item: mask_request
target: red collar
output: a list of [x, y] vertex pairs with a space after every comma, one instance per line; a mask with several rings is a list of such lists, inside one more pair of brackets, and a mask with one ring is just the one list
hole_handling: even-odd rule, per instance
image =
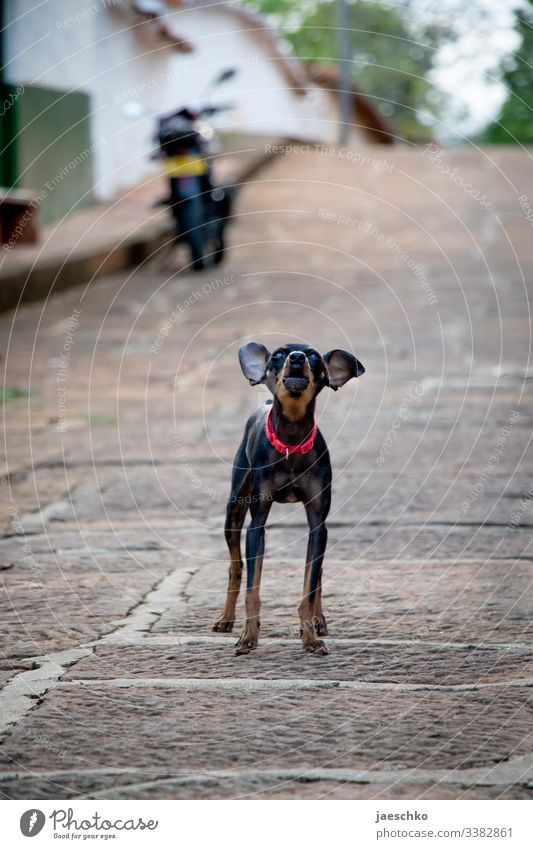
[[292, 454], [305, 454], [310, 452], [313, 448], [317, 430], [316, 422], [314, 422], [310, 435], [305, 441], [297, 445], [287, 445], [280, 440], [275, 432], [272, 420], [272, 407], [266, 416], [265, 430], [267, 438], [271, 445], [281, 454], [285, 455], [286, 460]]

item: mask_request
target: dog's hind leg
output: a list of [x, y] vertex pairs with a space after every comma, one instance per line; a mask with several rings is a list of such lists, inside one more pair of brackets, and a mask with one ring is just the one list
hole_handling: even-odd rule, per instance
[[260, 586], [265, 540], [265, 527], [272, 504], [272, 500], [266, 492], [256, 489], [252, 486], [251, 509], [251, 523], [247, 530], [246, 543], [247, 574], [246, 597], [245, 607], [246, 613], [246, 619], [244, 629], [236, 645], [236, 655], [247, 654], [257, 647], [259, 634], [260, 598]]
[[229, 576], [227, 594], [224, 609], [212, 627], [214, 632], [231, 632], [234, 624], [236, 604], [240, 589], [243, 567], [241, 552], [241, 533], [249, 503], [249, 468], [247, 464], [246, 453], [242, 444], [235, 459], [231, 493], [227, 503], [225, 529], [225, 536], [230, 556]]

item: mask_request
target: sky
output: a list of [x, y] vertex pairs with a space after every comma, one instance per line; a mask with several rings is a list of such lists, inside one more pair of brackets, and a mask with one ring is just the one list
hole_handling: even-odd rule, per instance
[[[455, 0], [440, 0], [439, 13], [446, 17], [455, 13], [456, 27], [460, 34], [458, 40], [442, 49], [432, 79], [441, 90], [450, 95], [450, 107], [441, 126], [434, 126], [434, 134], [444, 141], [462, 141], [464, 136], [474, 135], [493, 119], [497, 118], [501, 106], [506, 98], [506, 90], [500, 79], [498, 71], [502, 58], [516, 50], [520, 43], [519, 38], [513, 28], [515, 20], [513, 10], [522, 5], [521, 0], [465, 0], [465, 15], [457, 14], [458, 4]], [[466, 114], [460, 115], [466, 106]]]
[[[506, 92], [499, 71], [502, 59], [519, 47], [519, 38], [514, 30], [515, 18], [512, 10], [528, 4], [524, 0], [435, 0], [381, 0], [384, 4], [404, 9], [415, 24], [417, 20], [430, 20], [451, 25], [459, 36], [440, 50], [432, 79], [438, 89], [448, 95], [448, 105], [439, 123], [434, 123], [429, 116], [420, 115], [421, 120], [431, 124], [433, 135], [442, 142], [459, 143], [478, 133], [499, 114], [500, 108], [506, 98]], [[300, 13], [295, 15], [294, 26], [298, 27], [303, 19], [320, 0], [301, 0]], [[148, 10], [165, 11], [163, 0], [139, 0], [138, 5]]]

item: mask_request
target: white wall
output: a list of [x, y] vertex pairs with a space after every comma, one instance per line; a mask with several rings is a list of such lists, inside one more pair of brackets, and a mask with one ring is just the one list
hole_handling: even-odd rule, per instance
[[[323, 106], [323, 119], [320, 123], [328, 144], [334, 144], [338, 143], [339, 133], [339, 109], [337, 92], [329, 90], [322, 90], [326, 100]], [[349, 129], [346, 147], [355, 149], [369, 145], [368, 137], [364, 130], [358, 126], [352, 125]]]
[[268, 49], [253, 35], [243, 31], [244, 24], [233, 13], [215, 8], [172, 10], [164, 17], [168, 28], [194, 43], [194, 52], [187, 54], [178, 53], [150, 37], [147, 25], [138, 26], [136, 19], [113, 7], [113, 0], [60, 0], [36, 6], [32, 0], [13, 0], [7, 5], [7, 77], [13, 83], [34, 84], [64, 90], [78, 89], [91, 95], [95, 170], [95, 194], [103, 199], [113, 196], [118, 190], [134, 185], [156, 171], [158, 166], [149, 160], [154, 121], [153, 117], [144, 117], [133, 122], [124, 116], [124, 104], [139, 103], [155, 114], [167, 111], [181, 104], [197, 102], [207, 84], [220, 69], [232, 65], [239, 67], [239, 74], [218, 91], [216, 99], [235, 102], [236, 109], [217, 118], [218, 127], [237, 132], [276, 136], [287, 136], [315, 141], [334, 141], [336, 130], [329, 118], [330, 107], [323, 92], [313, 87], [305, 97], [298, 97], [291, 89], [279, 67], [268, 57]]
[[232, 65], [239, 69], [238, 75], [221, 88], [218, 95], [219, 100], [233, 101], [238, 105], [233, 113], [222, 119], [231, 129], [263, 135], [282, 135], [306, 138], [311, 134], [318, 139], [322, 136], [305, 118], [305, 110], [311, 111], [310, 96], [300, 97], [293, 90], [279, 67], [269, 55], [269, 48], [252, 33], [246, 31], [247, 24], [230, 11], [209, 7], [201, 9], [186, 9], [172, 12], [165, 18], [172, 31], [188, 38], [195, 46], [194, 53], [172, 57], [170, 65], [177, 78], [181, 71], [187, 76], [185, 88], [195, 98], [214, 75], [214, 68]]
[[[97, 143], [94, 153], [95, 173], [95, 194], [101, 198], [109, 198], [119, 189], [135, 184], [153, 171], [155, 166], [148, 161], [153, 122], [151, 118], [133, 122], [125, 120], [117, 95], [128, 88], [145, 85], [147, 80], [165, 72], [168, 65], [168, 50], [150, 53], [144, 57], [137, 36], [118, 12], [105, 8], [99, 0], [93, 13], [83, 17], [93, 6], [85, 0], [57, 0], [53, 3], [35, 7], [32, 0], [14, 0], [8, 7], [7, 54], [6, 75], [10, 82], [40, 85], [61, 91], [78, 89], [91, 96], [93, 143]], [[159, 98], [162, 108], [166, 105], [163, 92], [159, 92]]]

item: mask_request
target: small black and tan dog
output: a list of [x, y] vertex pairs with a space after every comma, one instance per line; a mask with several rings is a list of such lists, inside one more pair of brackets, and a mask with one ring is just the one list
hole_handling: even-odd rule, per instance
[[329, 454], [325, 441], [315, 423], [315, 399], [324, 386], [336, 390], [352, 378], [361, 376], [366, 370], [352, 354], [336, 348], [323, 356], [307, 345], [287, 344], [271, 353], [261, 344], [252, 342], [239, 349], [240, 367], [252, 386], [264, 382], [275, 398], [250, 417], [234, 462], [231, 493], [227, 507], [225, 534], [230, 553], [229, 583], [224, 611], [213, 626], [213, 631], [228, 632], [233, 630], [236, 603], [241, 583], [242, 569], [240, 538], [246, 512], [250, 508], [251, 520], [246, 537], [247, 580], [245, 608], [246, 618], [244, 629], [236, 645], [236, 654], [247, 654], [258, 645], [260, 605], [259, 591], [264, 550], [265, 526], [273, 502], [303, 502], [309, 525], [303, 596], [299, 609], [303, 650], [326, 655], [328, 650], [320, 637], [328, 633], [321, 603], [322, 566], [327, 540], [326, 519], [330, 508], [332, 475]]

